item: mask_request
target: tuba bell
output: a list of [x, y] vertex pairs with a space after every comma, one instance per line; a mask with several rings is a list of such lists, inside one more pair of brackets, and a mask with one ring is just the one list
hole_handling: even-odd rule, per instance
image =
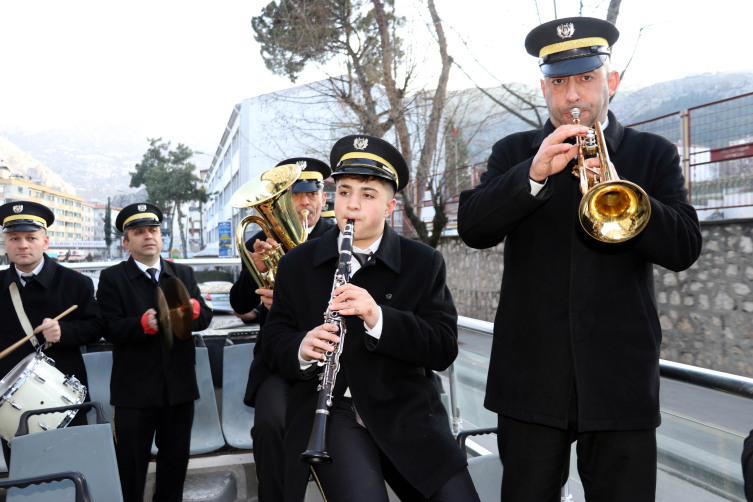
[[[620, 179], [610, 161], [600, 121], [596, 120], [585, 138], [577, 137], [578, 155], [578, 163], [573, 170], [573, 175], [580, 178], [580, 185], [583, 196], [578, 209], [578, 217], [581, 225], [588, 235], [600, 241], [610, 243], [618, 243], [626, 241], [638, 235], [645, 227], [649, 220], [651, 212], [650, 200], [644, 190], [636, 184]], [[601, 175], [586, 166], [586, 158], [598, 156], [601, 164]], [[571, 114], [574, 124], [580, 124], [581, 109], [573, 107]], [[587, 170], [595, 174], [593, 179], [588, 179]]]
[[[246, 216], [241, 222], [236, 233], [236, 245], [243, 262], [260, 289], [273, 289], [278, 263], [285, 252], [307, 240], [307, 222], [308, 210], [303, 210], [301, 214], [303, 222], [299, 219], [293, 200], [291, 187], [301, 174], [301, 168], [293, 164], [275, 167], [248, 181], [231, 197], [230, 206], [237, 208], [254, 208], [259, 215]], [[245, 231], [248, 225], [253, 223], [258, 224], [267, 236], [279, 242], [276, 247], [261, 252], [261, 258], [267, 268], [267, 274], [262, 274], [254, 263], [245, 245]]]

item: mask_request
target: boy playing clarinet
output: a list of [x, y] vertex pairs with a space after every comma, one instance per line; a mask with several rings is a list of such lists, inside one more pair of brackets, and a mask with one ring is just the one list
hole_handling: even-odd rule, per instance
[[[313, 465], [313, 471], [328, 501], [388, 502], [385, 480], [402, 500], [479, 501], [463, 457], [449, 429], [449, 421], [438, 391], [425, 370], [445, 370], [457, 357], [457, 314], [445, 280], [445, 265], [441, 253], [423, 244], [399, 236], [384, 220], [396, 209], [395, 193], [408, 184], [409, 168], [399, 151], [382, 139], [363, 135], [344, 137], [335, 144], [330, 158], [336, 183], [335, 212], [337, 226], [318, 239], [303, 244], [290, 251], [279, 263], [273, 306], [268, 317], [262, 351], [274, 370], [295, 381], [287, 413], [285, 501], [302, 502], [311, 467], [299, 460], [308, 444], [316, 412], [320, 367], [316, 362], [334, 347], [328, 342], [344, 344], [329, 414], [327, 451], [332, 463]], [[346, 220], [355, 220], [349, 283], [331, 290]], [[346, 333], [341, 341], [333, 324], [321, 324], [326, 308], [339, 311], [345, 322]]]

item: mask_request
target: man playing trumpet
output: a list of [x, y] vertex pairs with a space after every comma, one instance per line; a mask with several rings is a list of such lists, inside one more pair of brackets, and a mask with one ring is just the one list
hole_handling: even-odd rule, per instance
[[[550, 115], [543, 129], [513, 134], [496, 143], [479, 186], [460, 195], [457, 230], [468, 246], [487, 249], [505, 240], [505, 263], [499, 306], [497, 311], [485, 406], [499, 415], [498, 445], [503, 465], [502, 501], [558, 501], [569, 472], [570, 444], [577, 440], [578, 466], [587, 500], [654, 500], [657, 458], [655, 429], [659, 424], [659, 352], [662, 338], [653, 287], [653, 263], [678, 272], [692, 265], [701, 251], [701, 234], [696, 214], [689, 202], [676, 146], [663, 137], [623, 127], [609, 110], [609, 99], [618, 89], [620, 73], [610, 70], [610, 49], [620, 34], [612, 24], [602, 20], [578, 17], [544, 23], [530, 32], [524, 45], [529, 53], [540, 58], [541, 87]], [[603, 243], [584, 231], [577, 218], [582, 196], [578, 179], [571, 174], [578, 151], [574, 139], [584, 137], [597, 120], [601, 123], [609, 155], [621, 178], [637, 185], [648, 194], [652, 214], [643, 231], [620, 243]], [[598, 158], [586, 160], [589, 177], [603, 169]], [[580, 108], [580, 124], [573, 124], [572, 108]]]

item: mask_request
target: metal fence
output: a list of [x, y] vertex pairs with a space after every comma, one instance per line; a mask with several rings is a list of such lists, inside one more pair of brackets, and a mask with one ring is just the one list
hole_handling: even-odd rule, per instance
[[662, 135], [678, 146], [689, 191], [690, 201], [703, 217], [713, 217], [715, 213], [723, 217], [722, 209], [753, 207], [753, 92], [739, 96], [699, 106], [628, 126]]

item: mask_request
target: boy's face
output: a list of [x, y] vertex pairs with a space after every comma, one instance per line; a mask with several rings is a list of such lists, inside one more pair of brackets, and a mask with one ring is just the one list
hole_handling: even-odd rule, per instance
[[361, 249], [367, 248], [381, 236], [384, 230], [385, 218], [392, 214], [396, 205], [396, 201], [390, 194], [388, 199], [388, 192], [385, 186], [377, 181], [363, 181], [347, 178], [337, 180], [337, 187], [335, 199], [335, 215], [338, 226], [342, 232], [348, 219], [355, 219], [354, 232], [354, 245]]

